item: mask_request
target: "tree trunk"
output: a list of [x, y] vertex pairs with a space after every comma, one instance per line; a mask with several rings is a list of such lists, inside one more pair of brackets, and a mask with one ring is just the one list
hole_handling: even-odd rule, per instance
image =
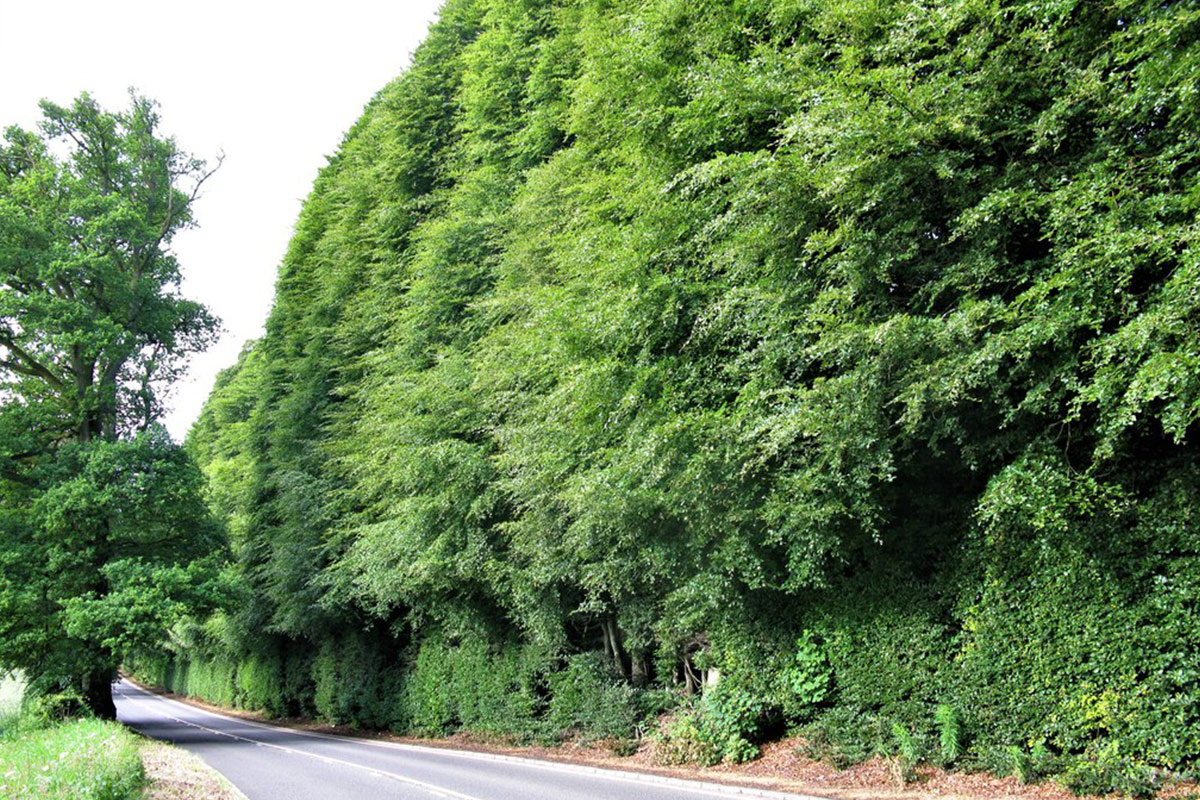
[[605, 615], [602, 625], [607, 649], [610, 653], [614, 669], [620, 674], [623, 679], [628, 680], [629, 676], [625, 663], [620, 633], [614, 614]]
[[637, 650], [631, 654], [631, 681], [634, 686], [639, 688], [644, 687], [649, 683], [649, 659], [645, 650]]
[[100, 719], [115, 720], [117, 715], [112, 693], [112, 685], [115, 676], [111, 670], [100, 670], [84, 676], [81, 687], [85, 702], [90, 710]]
[[73, 345], [70, 356], [71, 370], [75, 377], [75, 398], [76, 408], [78, 415], [76, 436], [79, 442], [90, 442], [92, 435], [92, 428], [91, 415], [84, 410], [88, 390], [92, 381], [92, 372], [90, 368], [85, 370], [82, 350], [79, 345]]
[[686, 695], [691, 696], [698, 690], [698, 681], [690, 662], [690, 656], [684, 655], [681, 663]]

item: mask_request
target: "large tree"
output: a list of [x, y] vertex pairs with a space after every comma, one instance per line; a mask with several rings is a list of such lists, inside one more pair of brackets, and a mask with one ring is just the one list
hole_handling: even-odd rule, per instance
[[154, 424], [161, 411], [162, 389], [178, 376], [185, 356], [209, 343], [218, 324], [203, 306], [179, 296], [180, 268], [170, 248], [173, 235], [192, 224], [192, 204], [211, 170], [159, 133], [156, 104], [135, 94], [127, 111], [107, 112], [85, 93], [67, 108], [44, 101], [38, 131], [8, 128], [0, 147], [0, 493], [3, 538], [0, 547], [0, 667], [25, 669], [37, 690], [76, 689], [98, 714], [113, 715], [110, 682], [123, 649], [153, 638], [150, 631], [170, 621], [168, 599], [194, 583], [189, 564], [216, 544], [204, 522], [196, 470]]

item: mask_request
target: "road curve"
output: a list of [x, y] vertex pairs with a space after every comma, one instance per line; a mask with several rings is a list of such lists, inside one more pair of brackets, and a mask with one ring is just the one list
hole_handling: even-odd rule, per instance
[[820, 800], [796, 795], [661, 778], [633, 773], [453, 750], [331, 736], [261, 724], [217, 714], [155, 695], [123, 680], [113, 688], [120, 721], [146, 736], [170, 741], [195, 753], [224, 775], [251, 800], [429, 800], [433, 798], [459, 800], [695, 800], [717, 797], [760, 797]]

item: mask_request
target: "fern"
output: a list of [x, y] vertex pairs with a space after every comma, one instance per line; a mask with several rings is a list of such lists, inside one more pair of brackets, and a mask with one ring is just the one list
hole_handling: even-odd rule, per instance
[[939, 729], [940, 755], [945, 764], [953, 763], [961, 756], [964, 750], [964, 739], [961, 719], [955, 708], [948, 704], [940, 704], [935, 711], [935, 719]]
[[892, 732], [897, 750], [897, 758], [895, 762], [897, 782], [902, 785], [912, 781], [915, 777], [915, 768], [920, 761], [922, 756], [920, 743], [909, 729], [899, 723], [893, 723]]
[[1035, 782], [1038, 777], [1033, 759], [1022, 749], [1015, 745], [1011, 745], [1007, 748], [1012, 772], [1022, 784], [1030, 784]]

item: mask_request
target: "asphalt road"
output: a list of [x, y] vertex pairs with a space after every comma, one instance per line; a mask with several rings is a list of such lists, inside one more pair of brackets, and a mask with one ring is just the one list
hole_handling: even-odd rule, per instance
[[151, 694], [123, 680], [113, 688], [120, 721], [145, 735], [169, 741], [193, 752], [223, 774], [251, 800], [427, 800], [434, 798], [464, 800], [698, 800], [703, 798], [744, 796], [800, 798], [796, 795], [741, 790], [693, 782], [659, 779], [631, 773], [467, 752], [329, 736], [256, 723], [220, 715]]

